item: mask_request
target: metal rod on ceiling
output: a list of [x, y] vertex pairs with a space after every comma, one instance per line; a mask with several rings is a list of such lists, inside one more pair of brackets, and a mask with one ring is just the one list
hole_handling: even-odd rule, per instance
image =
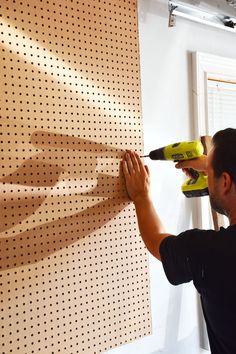
[[168, 7], [169, 5], [169, 27], [174, 27], [176, 23], [176, 18], [177, 16], [191, 20], [200, 23], [208, 25], [228, 31], [236, 33], [236, 18], [226, 15], [219, 13], [209, 12], [209, 10], [205, 10], [199, 7], [187, 4], [180, 1], [169, 0]]

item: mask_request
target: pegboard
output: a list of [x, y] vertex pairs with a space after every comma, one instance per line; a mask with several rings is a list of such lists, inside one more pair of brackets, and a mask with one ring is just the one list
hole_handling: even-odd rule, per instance
[[32, 353], [81, 353], [90, 354], [99, 353], [150, 334], [151, 326], [149, 295], [149, 279], [147, 253], [139, 234], [133, 203], [129, 203], [120, 169], [120, 161], [126, 149], [132, 149], [142, 153], [142, 125], [140, 105], [140, 82], [137, 22], [137, 5], [135, 0], [88, 0], [84, 1], [66, 0], [61, 1], [43, 0], [1, 0], [0, 6], [1, 58], [1, 94], [0, 115], [1, 121], [0, 218], [1, 353], [27, 354]]

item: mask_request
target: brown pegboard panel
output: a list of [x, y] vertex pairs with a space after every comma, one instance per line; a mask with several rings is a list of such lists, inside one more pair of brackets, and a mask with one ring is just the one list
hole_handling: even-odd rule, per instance
[[149, 294], [149, 280], [147, 254], [139, 235], [133, 204], [128, 201], [119, 167], [125, 149], [133, 149], [142, 153], [142, 125], [140, 107], [140, 82], [136, 1], [120, 0], [53, 1], [49, 0], [1, 0], [0, 6], [1, 60], [1, 93], [0, 116], [1, 136], [0, 201], [0, 252], [1, 322], [0, 343], [1, 353], [44, 353], [82, 353], [89, 354], [100, 353], [151, 333]]

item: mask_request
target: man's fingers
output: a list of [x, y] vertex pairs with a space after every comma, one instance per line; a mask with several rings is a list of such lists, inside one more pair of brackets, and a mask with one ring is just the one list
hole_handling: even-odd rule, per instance
[[148, 173], [149, 176], [149, 171], [147, 167], [146, 169], [139, 155], [135, 152], [131, 151], [127, 151], [124, 157], [124, 159], [123, 161], [127, 163], [125, 164], [123, 169], [125, 169], [124, 173], [131, 175], [135, 173]]
[[184, 160], [186, 161], [181, 161], [176, 164], [175, 166], [177, 169], [181, 169], [192, 168], [196, 162], [196, 160]]
[[139, 166], [139, 170], [144, 173], [148, 172], [149, 174], [149, 172], [145, 167], [143, 162], [140, 157], [136, 152], [135, 155], [136, 153], [136, 158]]
[[125, 158], [126, 160], [127, 167], [129, 174], [130, 176], [131, 174], [133, 169], [132, 162], [130, 156], [130, 152], [126, 152]]
[[143, 197], [147, 196], [149, 192], [150, 183], [150, 179], [149, 179], [147, 174], [150, 172], [145, 168], [139, 156], [136, 152], [131, 151], [127, 151], [124, 155], [122, 162], [122, 167], [125, 180], [126, 188], [128, 194], [131, 200], [135, 202]]
[[150, 176], [150, 172], [148, 166], [146, 164], [144, 167], [148, 175], [149, 176]]
[[131, 158], [133, 165], [133, 167], [135, 171], [139, 171], [140, 170], [137, 156], [139, 156], [134, 152], [132, 150], [131, 154]]
[[133, 162], [131, 158], [131, 151], [128, 151], [127, 153], [126, 151], [125, 158], [127, 165], [128, 170], [130, 175], [134, 173], [135, 172], [134, 169]]
[[[182, 162], [178, 162], [175, 166], [176, 168], [181, 169], [185, 168], [186, 166], [186, 161], [180, 161]], [[189, 164], [188, 160], [187, 163], [188, 164]]]
[[128, 165], [127, 167], [127, 163], [124, 159], [122, 162], [122, 167], [125, 178], [129, 177], [130, 173], [129, 175]]

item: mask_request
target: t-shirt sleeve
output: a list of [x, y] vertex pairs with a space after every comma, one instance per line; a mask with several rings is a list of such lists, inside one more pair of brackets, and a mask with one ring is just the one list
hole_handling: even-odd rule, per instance
[[202, 274], [202, 265], [204, 264], [204, 260], [207, 254], [207, 249], [209, 249], [212, 239], [214, 236], [215, 231], [211, 230], [206, 230], [192, 229], [194, 230], [189, 230], [182, 233], [177, 236], [168, 236], [161, 242], [160, 249], [160, 253], [163, 266], [167, 278], [171, 284], [176, 285], [194, 280], [195, 285], [200, 286]]

